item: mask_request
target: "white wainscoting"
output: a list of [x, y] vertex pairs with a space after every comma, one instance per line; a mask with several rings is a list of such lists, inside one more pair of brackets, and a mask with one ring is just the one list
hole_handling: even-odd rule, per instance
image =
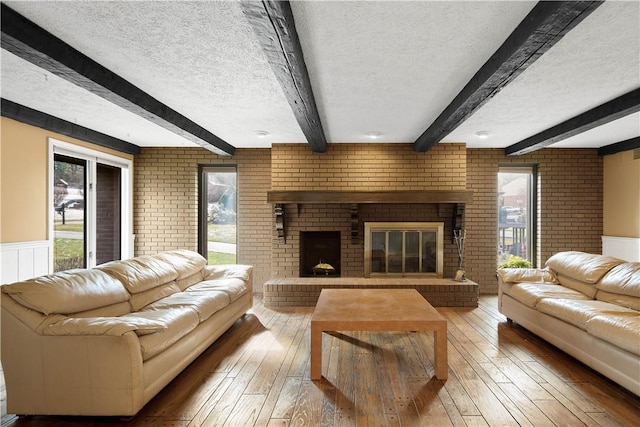
[[610, 236], [602, 236], [602, 251], [603, 255], [611, 256], [631, 262], [640, 262], [640, 238], [633, 238]]
[[51, 271], [50, 266], [50, 261], [51, 245], [49, 241], [31, 241], [25, 242], [0, 244], [0, 283], [5, 284], [27, 279], [47, 274]]

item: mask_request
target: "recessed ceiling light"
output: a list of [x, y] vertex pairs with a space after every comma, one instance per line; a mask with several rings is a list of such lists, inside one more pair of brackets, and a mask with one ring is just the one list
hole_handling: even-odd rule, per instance
[[255, 131], [256, 136], [259, 138], [265, 138], [270, 134], [266, 131], [258, 130], [259, 131]]
[[481, 139], [486, 139], [489, 137], [490, 133], [489, 131], [479, 131], [474, 134], [477, 136]]
[[372, 139], [376, 139], [380, 137], [382, 134], [381, 132], [377, 131], [370, 131], [366, 133], [366, 136]]

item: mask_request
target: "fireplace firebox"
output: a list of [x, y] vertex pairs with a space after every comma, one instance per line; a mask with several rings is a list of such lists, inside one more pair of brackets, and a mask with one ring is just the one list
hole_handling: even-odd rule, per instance
[[340, 276], [341, 272], [341, 235], [340, 231], [300, 231], [300, 257], [299, 261], [300, 271], [300, 277], [329, 276]]

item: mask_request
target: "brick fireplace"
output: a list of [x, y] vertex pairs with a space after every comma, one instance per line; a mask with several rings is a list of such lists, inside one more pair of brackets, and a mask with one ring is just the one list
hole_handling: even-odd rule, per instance
[[[341, 277], [364, 277], [364, 222], [444, 222], [443, 277], [453, 277], [457, 266], [457, 252], [452, 238], [456, 212], [462, 204], [442, 202], [436, 197], [432, 203], [426, 198], [424, 204], [410, 198], [408, 203], [379, 203], [369, 200], [364, 201], [348, 199], [350, 192], [387, 192], [400, 194], [404, 192], [462, 193], [466, 191], [466, 149], [464, 144], [439, 144], [427, 153], [415, 153], [410, 144], [330, 144], [327, 153], [313, 153], [306, 144], [274, 144], [272, 149], [271, 192], [303, 192], [312, 199], [279, 204], [283, 214], [281, 238], [274, 238], [272, 244], [271, 277], [303, 277], [300, 253], [303, 233], [330, 232], [340, 233], [340, 273]], [[342, 203], [313, 200], [312, 194], [327, 192], [347, 193]]]
[[[457, 282], [452, 279], [457, 268], [458, 254], [453, 238], [453, 230], [463, 228], [465, 205], [473, 200], [473, 195], [466, 187], [466, 149], [464, 144], [439, 144], [426, 153], [415, 153], [410, 144], [330, 144], [326, 153], [313, 153], [306, 144], [274, 144], [272, 149], [271, 190], [267, 194], [267, 200], [273, 207], [275, 228], [272, 241], [271, 264], [271, 278], [263, 284], [264, 304], [269, 307], [314, 305], [322, 289], [358, 287], [377, 288], [414, 288], [435, 306], [477, 306], [479, 285], [473, 281]], [[401, 223], [439, 223], [442, 230], [442, 279], [434, 275], [407, 275], [403, 277], [384, 275], [365, 277], [365, 223]], [[301, 277], [300, 250], [308, 233], [339, 232], [340, 277]]]

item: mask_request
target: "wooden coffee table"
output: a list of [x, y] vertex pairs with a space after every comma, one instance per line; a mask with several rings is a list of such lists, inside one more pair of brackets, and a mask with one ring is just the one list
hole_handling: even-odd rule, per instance
[[316, 380], [322, 377], [322, 333], [332, 331], [435, 331], [435, 377], [442, 380], [448, 379], [447, 342], [447, 321], [414, 289], [322, 289], [320, 296], [311, 319], [311, 379]]

